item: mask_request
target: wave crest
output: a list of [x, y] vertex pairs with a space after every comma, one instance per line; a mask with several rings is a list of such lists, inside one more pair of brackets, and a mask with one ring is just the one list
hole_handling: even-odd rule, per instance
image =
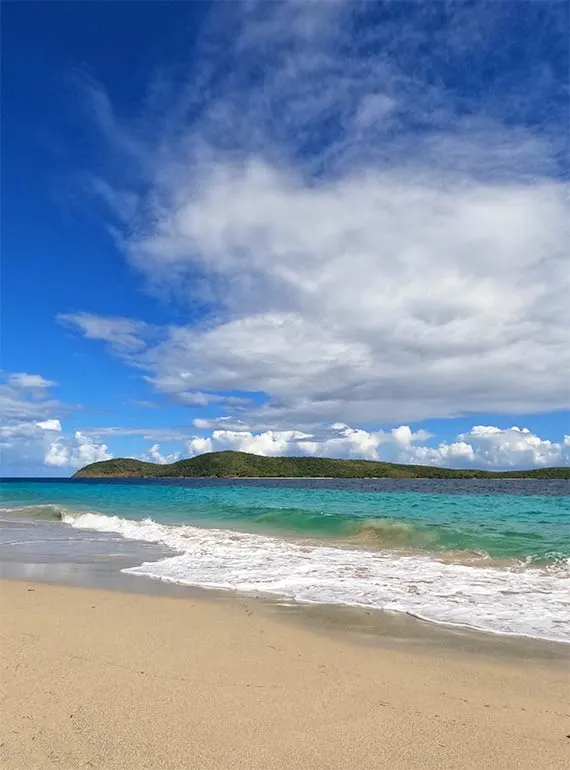
[[358, 523], [355, 532], [348, 538], [352, 543], [367, 547], [394, 547], [425, 548], [436, 543], [436, 536], [407, 523], [388, 519], [370, 519]]
[[[344, 548], [325, 543], [303, 544], [276, 537], [230, 530], [160, 524], [150, 519], [136, 521], [90, 513], [64, 517], [64, 521], [74, 527], [117, 533], [127, 538], [165, 544], [178, 554], [123, 570], [128, 573], [185, 585], [276, 595], [305, 603], [341, 604], [406, 613], [435, 622], [469, 627], [504, 634], [523, 635], [570, 642], [570, 616], [567, 603], [568, 573], [549, 573], [530, 567], [523, 570], [445, 562], [427, 552], [399, 553], [372, 549]], [[405, 544], [424, 533], [405, 523], [382, 519], [362, 522], [356, 535]]]
[[13, 516], [20, 516], [28, 518], [58, 521], [63, 521], [68, 512], [63, 508], [55, 504], [41, 504], [37, 505], [30, 505], [14, 507], [13, 508], [7, 507], [0, 508], [0, 515], [3, 514]]

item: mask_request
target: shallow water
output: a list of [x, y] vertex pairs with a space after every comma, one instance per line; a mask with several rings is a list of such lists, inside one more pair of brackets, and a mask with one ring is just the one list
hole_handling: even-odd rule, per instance
[[91, 538], [98, 532], [168, 547], [175, 554], [130, 568], [131, 573], [188, 585], [262, 593], [303, 602], [349, 605], [403, 612], [437, 622], [477, 628], [495, 632], [570, 641], [570, 501], [567, 482], [524, 480], [239, 480], [174, 480], [144, 482], [124, 481], [5, 481], [0, 488], [4, 517], [38, 522], [62, 519], [62, 529]]

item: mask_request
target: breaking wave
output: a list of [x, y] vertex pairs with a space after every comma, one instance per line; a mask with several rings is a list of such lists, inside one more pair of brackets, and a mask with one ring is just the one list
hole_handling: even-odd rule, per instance
[[378, 548], [383, 547], [406, 548], [424, 548], [436, 545], [437, 539], [435, 535], [411, 524], [387, 519], [368, 519], [358, 523], [355, 528], [355, 532], [347, 539], [352, 543], [367, 547]]
[[0, 508], [0, 516], [20, 516], [28, 518], [56, 521], [63, 521], [66, 511], [64, 508], [55, 504], [43, 504], [39, 505], [31, 505], [15, 507], [11, 508], [7, 507]]
[[407, 552], [397, 549], [412, 546], [417, 539], [429, 535], [411, 525], [387, 520], [369, 520], [358, 525], [350, 547], [311, 541], [291, 541], [280, 537], [221, 529], [161, 524], [149, 518], [139, 521], [92, 513], [67, 513], [62, 516], [63, 522], [75, 528], [111, 532], [130, 539], [163, 544], [176, 552], [173, 556], [124, 570], [129, 573], [186, 585], [272, 595], [307, 603], [341, 604], [409, 614], [429, 621], [473, 628], [496, 633], [541, 638], [570, 643], [570, 565], [566, 559], [550, 566], [513, 564], [499, 567], [482, 562], [475, 565], [426, 551]]

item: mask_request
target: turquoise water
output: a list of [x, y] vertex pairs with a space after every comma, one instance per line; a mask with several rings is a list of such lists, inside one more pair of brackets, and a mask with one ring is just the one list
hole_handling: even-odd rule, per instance
[[[1, 505], [8, 507], [53, 504], [78, 512], [90, 511], [135, 520], [149, 518], [164, 524], [191, 524], [208, 527], [221, 527], [245, 531], [352, 542], [371, 547], [387, 546], [435, 551], [457, 551], [480, 552], [496, 558], [545, 561], [570, 558], [570, 497], [559, 494], [543, 494], [552, 482], [509, 482], [517, 494], [489, 492], [489, 483], [460, 482], [455, 493], [408, 491], [409, 482], [399, 481], [395, 491], [366, 491], [374, 482], [362, 481], [360, 490], [316, 488], [313, 480], [309, 489], [279, 485], [275, 487], [199, 482], [164, 484], [71, 483], [66, 482], [8, 482], [0, 487]], [[442, 488], [441, 480], [422, 484]], [[568, 491], [565, 486], [557, 485], [560, 492]], [[542, 494], [532, 494], [533, 486]], [[57, 515], [47, 510], [46, 516]]]
[[[0, 537], [5, 518], [4, 546], [13, 558], [34, 549], [34, 536], [43, 554], [51, 547], [45, 528], [57, 528], [57, 548], [68, 547], [71, 555], [78, 542], [95, 541], [99, 549], [109, 542], [129, 540], [159, 544], [167, 556], [123, 570], [141, 577], [203, 587], [276, 596], [288, 601], [350, 605], [392, 612], [401, 612], [434, 622], [470, 627], [497, 633], [523, 635], [570, 642], [570, 502], [568, 483], [551, 481], [331, 480], [260, 481], [180, 480], [153, 482], [45, 481], [8, 481], [0, 484]], [[13, 539], [10, 520], [26, 521], [24, 540]], [[101, 540], [101, 533], [111, 533], [115, 540]]]

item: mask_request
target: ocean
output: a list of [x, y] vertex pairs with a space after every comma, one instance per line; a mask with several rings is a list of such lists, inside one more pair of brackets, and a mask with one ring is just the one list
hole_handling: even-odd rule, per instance
[[159, 480], [19, 480], [4, 480], [0, 486], [0, 556], [26, 559], [33, 549], [71, 550], [79, 540], [116, 551], [118, 542], [133, 541], [157, 544], [163, 549], [154, 559], [123, 570], [129, 574], [179, 584], [277, 597], [284, 601], [344, 605], [408, 614], [435, 623], [466, 627], [494, 633], [540, 638], [570, 643], [570, 485], [564, 480], [268, 480], [165, 479]]

